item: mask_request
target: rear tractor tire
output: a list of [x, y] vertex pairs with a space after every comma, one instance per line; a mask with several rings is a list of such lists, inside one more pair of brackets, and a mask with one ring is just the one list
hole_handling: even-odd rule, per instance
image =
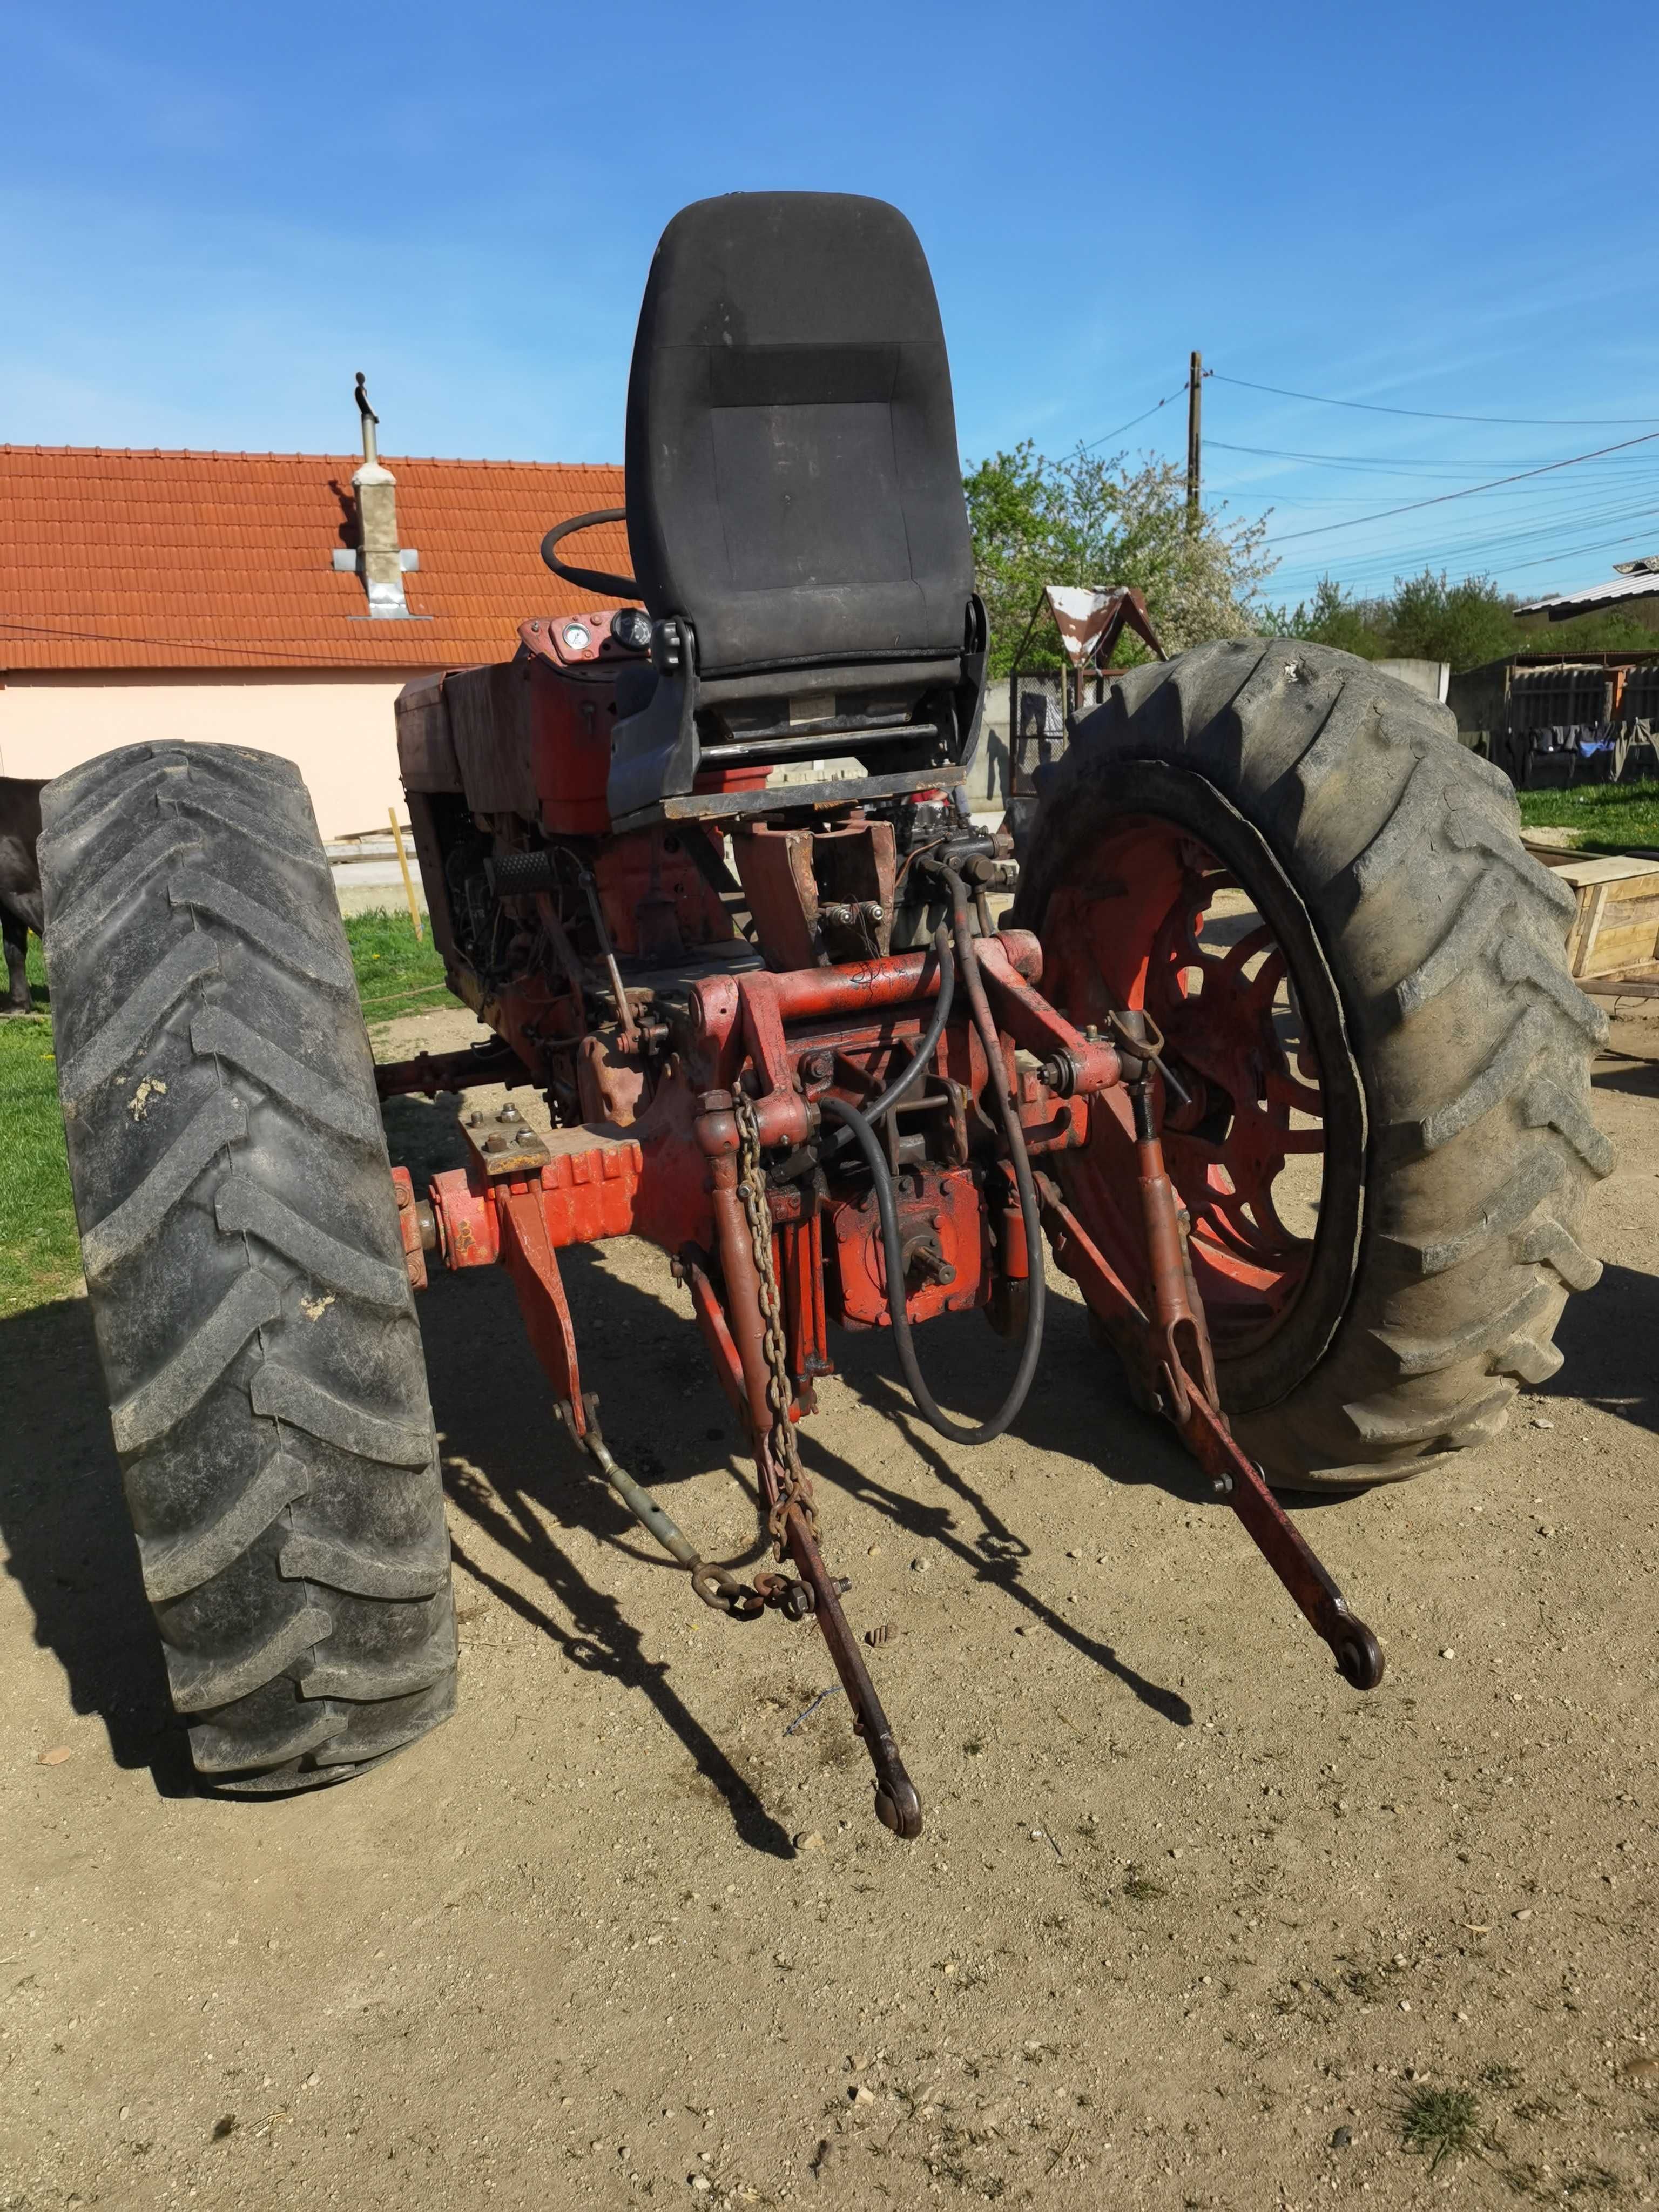
[[331, 882], [300, 774], [289, 762], [228, 746], [169, 744], [125, 748], [66, 774], [44, 793], [40, 861], [59, 1080], [84, 1267], [125, 1488], [173, 1693], [204, 1781], [229, 1792], [267, 1795], [343, 1780], [415, 1741], [453, 1709], [456, 1646], [437, 1447], [368, 1043]]
[[[1599, 1276], [1576, 1231], [1585, 1194], [1613, 1158], [1589, 1111], [1589, 1066], [1607, 1021], [1571, 980], [1563, 951], [1572, 895], [1522, 847], [1514, 791], [1500, 772], [1456, 743], [1450, 714], [1359, 659], [1314, 644], [1214, 643], [1121, 677], [1045, 779], [1015, 915], [1043, 939], [1045, 991], [1082, 1020], [1115, 1003], [1154, 1012], [1194, 1103], [1165, 1102], [1170, 1169], [1192, 1214], [1194, 1267], [1212, 1328], [1221, 1397], [1240, 1439], [1281, 1486], [1313, 1491], [1403, 1478], [1496, 1435], [1520, 1384], [1542, 1382], [1561, 1363], [1552, 1339], [1566, 1297]], [[1057, 1156], [1072, 1203], [1109, 1236], [1126, 1171], [1118, 1127], [1103, 1117], [1086, 1152]]]

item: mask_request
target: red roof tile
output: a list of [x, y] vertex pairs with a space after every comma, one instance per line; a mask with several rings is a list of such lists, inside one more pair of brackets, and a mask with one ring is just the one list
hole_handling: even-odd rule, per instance
[[[0, 447], [0, 669], [451, 666], [510, 656], [523, 618], [576, 611], [591, 602], [543, 568], [538, 543], [550, 525], [582, 511], [622, 504], [623, 472], [616, 465], [521, 464], [385, 457], [396, 478], [399, 542], [419, 551], [420, 568], [404, 580], [413, 622], [369, 620], [362, 580], [331, 567], [334, 549], [356, 543], [351, 477], [361, 457]], [[628, 572], [626, 532], [619, 524], [586, 533], [571, 550], [585, 564]]]

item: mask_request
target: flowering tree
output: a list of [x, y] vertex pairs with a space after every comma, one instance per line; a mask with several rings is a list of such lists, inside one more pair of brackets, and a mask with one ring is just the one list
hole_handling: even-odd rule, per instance
[[[1195, 531], [1188, 528], [1184, 473], [1172, 464], [1149, 461], [1131, 468], [1124, 459], [1079, 453], [1062, 461], [1049, 460], [1029, 441], [975, 465], [964, 478], [978, 585], [989, 616], [992, 676], [1060, 665], [1062, 659], [1050, 623], [1033, 619], [1044, 585], [1133, 586], [1142, 591], [1155, 629], [1171, 652], [1210, 638], [1255, 634], [1262, 626], [1256, 593], [1275, 564], [1261, 548], [1266, 520], [1228, 520], [1224, 510], [1202, 509]], [[1132, 661], [1142, 650], [1126, 636], [1121, 657]]]

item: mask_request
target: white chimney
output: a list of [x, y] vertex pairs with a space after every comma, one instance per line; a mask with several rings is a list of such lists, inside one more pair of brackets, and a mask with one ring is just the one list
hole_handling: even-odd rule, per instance
[[411, 619], [402, 580], [404, 573], [419, 568], [417, 551], [398, 546], [396, 507], [396, 478], [379, 460], [376, 432], [378, 418], [368, 402], [364, 374], [359, 371], [356, 379], [356, 398], [362, 422], [363, 463], [351, 478], [358, 510], [359, 541], [357, 548], [337, 550], [332, 560], [336, 569], [357, 573], [364, 581], [370, 618]]

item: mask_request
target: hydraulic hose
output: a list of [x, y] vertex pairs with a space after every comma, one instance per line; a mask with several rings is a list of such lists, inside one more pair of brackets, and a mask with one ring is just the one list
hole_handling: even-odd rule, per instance
[[[1029, 1255], [1029, 1299], [1019, 1362], [1012, 1386], [1000, 1407], [983, 1424], [962, 1423], [939, 1408], [921, 1374], [914, 1346], [906, 1306], [904, 1265], [890, 1171], [871, 1117], [828, 1092], [818, 1098], [819, 1110], [844, 1123], [871, 1168], [882, 1234], [888, 1308], [901, 1370], [917, 1410], [934, 1430], [950, 1440], [973, 1446], [988, 1443], [1005, 1432], [1022, 1407], [1034, 1377], [1042, 1344], [1045, 1297], [1040, 1217], [1031, 1171], [1016, 1107], [1009, 1098], [1000, 1042], [974, 953], [966, 886], [954, 871], [946, 870], [952, 896], [956, 955], [991, 1071], [991, 1081], [1013, 1167]], [[921, 1053], [899, 1081], [905, 1084], [927, 1057]], [[949, 971], [941, 975], [942, 995]]]
[[[934, 1012], [924, 1032], [919, 1037], [913, 1056], [900, 1074], [872, 1101], [860, 1110], [869, 1123], [875, 1126], [917, 1082], [929, 1066], [952, 1008], [955, 975], [950, 929], [942, 924], [932, 941], [939, 968], [939, 984]], [[836, 1141], [837, 1150], [844, 1139], [840, 1134]]]

